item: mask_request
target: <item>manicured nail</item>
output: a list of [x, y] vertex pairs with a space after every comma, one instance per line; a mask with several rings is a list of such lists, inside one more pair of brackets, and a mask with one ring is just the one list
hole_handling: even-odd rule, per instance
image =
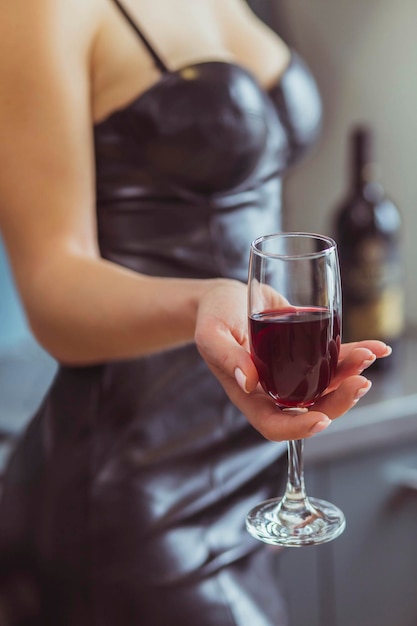
[[358, 402], [362, 397], [366, 395], [372, 386], [372, 382], [368, 379], [366, 385], [357, 390], [357, 391], [354, 398], [354, 403]]
[[386, 345], [386, 351], [383, 356], [388, 356], [392, 354], [392, 347], [390, 345]]
[[324, 419], [316, 423], [310, 430], [311, 433], [317, 433], [321, 432], [327, 428], [331, 423], [331, 420], [327, 418]]
[[239, 386], [244, 392], [248, 394], [249, 392], [246, 385], [247, 385], [247, 379], [245, 375], [241, 369], [240, 368], [236, 368], [234, 372], [234, 375], [237, 382]]
[[369, 355], [370, 356], [361, 363], [359, 371], [361, 372], [366, 369], [371, 365], [373, 364], [376, 359], [376, 355], [370, 352]]

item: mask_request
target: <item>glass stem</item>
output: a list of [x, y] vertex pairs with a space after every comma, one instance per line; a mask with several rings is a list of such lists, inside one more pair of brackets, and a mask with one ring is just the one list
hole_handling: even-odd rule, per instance
[[303, 466], [303, 456], [304, 440], [295, 440], [291, 441], [288, 441], [288, 475], [286, 491], [282, 501], [282, 506], [290, 505], [292, 509], [296, 505], [302, 505], [306, 502], [307, 498], [305, 490]]

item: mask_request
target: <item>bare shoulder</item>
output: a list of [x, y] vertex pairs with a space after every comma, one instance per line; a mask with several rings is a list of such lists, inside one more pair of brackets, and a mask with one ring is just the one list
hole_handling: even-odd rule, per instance
[[0, 0], [0, 10], [2, 17], [0, 21], [1, 48], [14, 52], [8, 59], [0, 57], [0, 63], [9, 65], [15, 59], [19, 61], [23, 60], [26, 56], [35, 54], [36, 59], [43, 51], [58, 52], [63, 46], [71, 47], [74, 55], [82, 55], [88, 52], [88, 48], [92, 45], [99, 24], [100, 14], [100, 4], [95, 0], [88, 2], [84, 0], [37, 0], [31, 3], [24, 0]]
[[0, 0], [0, 10], [2, 17], [0, 21], [0, 76], [2, 84], [9, 86], [9, 95], [19, 97], [19, 83], [26, 88], [31, 75], [37, 87], [52, 80], [56, 81], [59, 75], [70, 78], [73, 72], [87, 72], [91, 53], [99, 22], [98, 11], [94, 0], [90, 3], [83, 0], [37, 0], [31, 3], [24, 0], [15, 0], [11, 2]]

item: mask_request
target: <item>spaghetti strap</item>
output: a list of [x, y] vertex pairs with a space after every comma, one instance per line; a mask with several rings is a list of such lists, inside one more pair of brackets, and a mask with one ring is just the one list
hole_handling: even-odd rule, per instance
[[154, 49], [150, 43], [147, 38], [123, 6], [119, 0], [113, 0], [116, 5], [123, 15], [142, 41], [145, 46], [154, 60], [156, 65], [162, 73], [168, 73], [169, 69], [168, 68]]

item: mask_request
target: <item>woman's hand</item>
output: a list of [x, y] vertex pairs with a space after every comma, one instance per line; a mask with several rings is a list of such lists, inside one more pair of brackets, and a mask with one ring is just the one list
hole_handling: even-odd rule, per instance
[[200, 300], [196, 324], [195, 339], [199, 352], [224, 388], [230, 399], [242, 412], [253, 426], [267, 439], [277, 441], [307, 438], [323, 430], [335, 419], [347, 412], [371, 388], [371, 382], [360, 374], [378, 358], [388, 356], [392, 350], [381, 341], [369, 340], [342, 345], [337, 371], [328, 390], [307, 413], [292, 415], [279, 410], [271, 398], [264, 392], [260, 386], [257, 372], [249, 353], [247, 326], [247, 287], [242, 283], [229, 280], [219, 280]]

